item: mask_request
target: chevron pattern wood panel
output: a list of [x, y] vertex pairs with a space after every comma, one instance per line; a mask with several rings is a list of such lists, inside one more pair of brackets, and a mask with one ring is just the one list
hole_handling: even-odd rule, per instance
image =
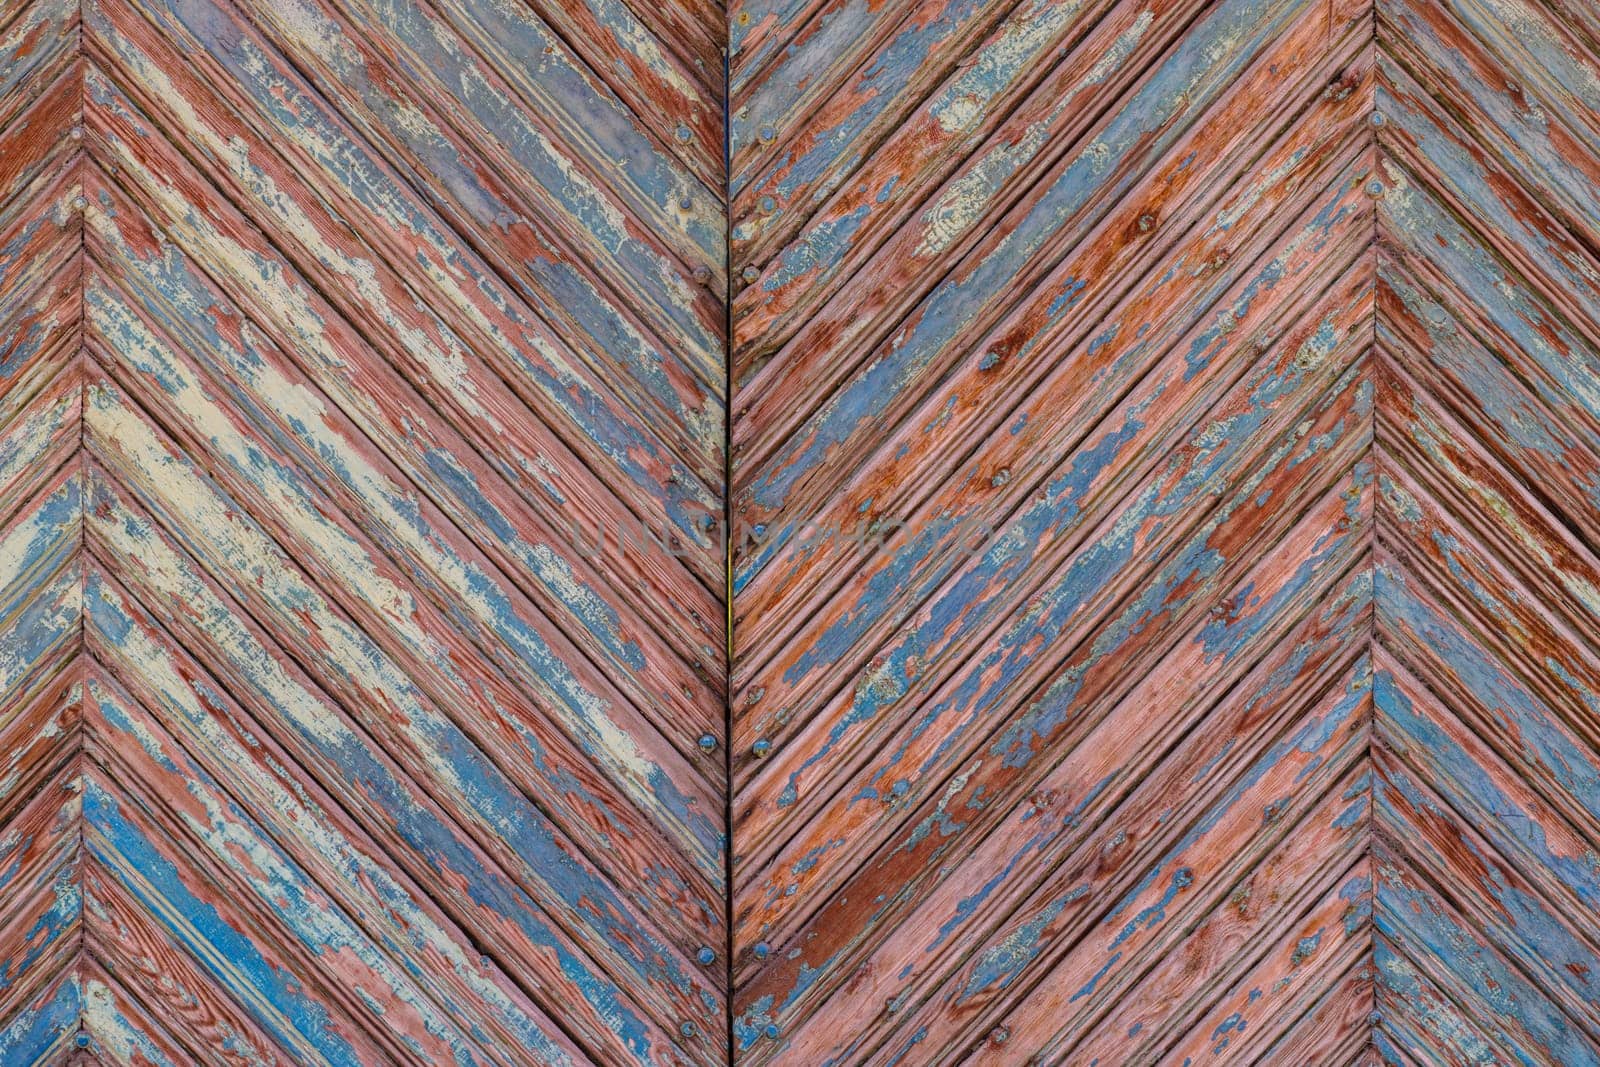
[[234, 4], [227, 0], [37, 0], [4, 8], [5, 599], [3, 1063], [20, 1065], [79, 1055], [117, 1063], [712, 1063], [726, 1059], [724, 756], [699, 744], [723, 731], [724, 322], [719, 15], [697, 3], [657, 5], [648, 27], [620, 4], [595, 14], [560, 4]]
[[0, 0], [0, 1064], [1600, 1064], [1600, 11], [1579, 0], [733, 0]]
[[734, 1045], [743, 1063], [1593, 1063], [1600, 1059], [1596, 902], [1600, 663], [1597, 283], [1600, 279], [1600, 68], [1595, 7], [1557, 2], [937, 2], [885, 5], [798, 1], [734, 5], [731, 34], [733, 509], [751, 533], [734, 543]]
[[1600, 585], [1600, 93], [1600, 10], [1591, 5], [1463, 2], [1449, 7], [1385, 0], [1378, 11], [1380, 147], [1385, 194], [1378, 202], [1378, 366], [1375, 704], [1377, 1048], [1400, 1063], [1600, 1063]]

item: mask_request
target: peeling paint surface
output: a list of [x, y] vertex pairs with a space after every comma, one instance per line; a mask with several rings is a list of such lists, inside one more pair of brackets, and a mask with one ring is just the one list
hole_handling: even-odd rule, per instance
[[[725, 1061], [726, 822], [723, 760], [698, 742], [723, 730], [725, 618], [722, 546], [725, 397], [720, 19], [694, 3], [659, 5], [646, 23], [630, 4], [237, 4], [226, 0], [44, 0], [0, 5], [0, 340], [3, 363], [0, 692], [0, 875], [6, 887], [0, 958], [0, 1062], [428, 1064], [721, 1063]], [[580, 552], [573, 528], [650, 531], [651, 536]]]
[[0, 0], [0, 1065], [458, 1065], [1600, 1065], [1600, 7], [1573, 0]]
[[[1041, 2], [966, 7], [735, 3], [732, 110], [769, 136], [735, 137], [732, 165], [732, 509], [756, 528], [877, 524], [878, 539], [734, 545], [734, 1044], [741, 1063], [1588, 1064], [1600, 1056], [1595, 978], [1600, 682], [1600, 497], [1597, 42], [1594, 6], [1557, 1]], [[920, 19], [973, 29], [951, 50]], [[927, 41], [916, 70], [901, 58], [914, 35]]]

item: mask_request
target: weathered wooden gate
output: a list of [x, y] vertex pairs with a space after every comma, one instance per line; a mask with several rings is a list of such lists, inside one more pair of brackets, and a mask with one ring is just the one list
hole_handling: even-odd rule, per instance
[[1600, 1064], [1600, 8], [1588, 0], [867, 0], [377, 0], [0, 0], [0, 1064], [954, 1064]]

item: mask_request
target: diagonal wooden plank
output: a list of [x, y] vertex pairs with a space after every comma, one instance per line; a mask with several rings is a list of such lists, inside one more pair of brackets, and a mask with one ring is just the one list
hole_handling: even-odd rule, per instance
[[0, 264], [0, 1060], [29, 1064], [72, 1054], [80, 1033], [81, 977], [79, 957], [84, 925], [81, 892], [82, 655], [78, 640], [81, 625], [82, 463], [78, 453], [83, 368], [77, 341], [82, 317], [78, 291], [82, 222], [74, 207], [81, 190], [82, 145], [68, 133], [79, 120], [82, 91], [76, 6], [69, 3], [8, 4], [0, 14]]
[[5, 1063], [1600, 1063], [1600, 885], [1600, 18], [1574, 0], [734, 0], [348, 0], [12, 0], [0, 7], [0, 1052]]
[[1389, 191], [1379, 204], [1382, 396], [1379, 408], [1378, 717], [1379, 752], [1377, 903], [1380, 1032], [1412, 1062], [1600, 1062], [1595, 855], [1600, 836], [1600, 584], [1600, 491], [1600, 300], [1594, 205], [1600, 193], [1600, 124], [1595, 121], [1600, 56], [1580, 17], [1536, 3], [1480, 4], [1466, 0], [1446, 6], [1394, 3], [1379, 6], [1381, 142]]
[[[722, 510], [721, 199], [712, 188], [722, 109], [706, 102], [707, 12], [684, 4], [660, 39], [627, 10], [408, 9], [374, 29], [317, 7], [42, 2], [5, 6], [3, 122], [4, 508], [6, 924], [6, 1062], [718, 1062], [726, 1033], [718, 961], [724, 937], [723, 776], [698, 739], [722, 732], [723, 567], [712, 527]], [[486, 17], [545, 43], [539, 81], [482, 45]], [[649, 531], [601, 552], [582, 552], [575, 527]], [[592, 68], [630, 55], [659, 95]], [[417, 44], [455, 62], [416, 63]], [[579, 36], [604, 24], [611, 44]]]
[[[1352, 658], [1368, 638], [1372, 325], [1370, 21], [1359, 6], [1223, 5], [1119, 8], [1075, 31], [1076, 4], [993, 11], [994, 27], [948, 74], [926, 74], [882, 148], [885, 174], [913, 155], [905, 206], [866, 210], [817, 269], [785, 270], [836, 237], [831, 205], [787, 223], [772, 262], [735, 304], [735, 412], [734, 509], [781, 536], [735, 557], [735, 789], [736, 1039], [752, 1062], [879, 1062], [1152, 1060], [1189, 1040], [1222, 998], [1289, 982], [1307, 1006], [1331, 988], [1370, 996], [1370, 983], [1341, 981], [1368, 945], [1366, 661]], [[1280, 1002], [1252, 1017], [1261, 1048], [1315, 1038], [1308, 1060], [1341, 1062], [1363, 1044], [1367, 1011], [1336, 1007], [1299, 1033]], [[905, 525], [876, 545], [798, 546], [780, 534], [819, 515]], [[953, 517], [998, 531], [974, 553], [935, 523]], [[1302, 633], [1299, 662], [1262, 663], [1286, 633]], [[1307, 687], [1284, 705], [1262, 701], [1300, 671]], [[1314, 624], [1306, 612], [1343, 583], [1337, 612]], [[1050, 53], [1052, 63], [1006, 66], [1023, 44]], [[1172, 806], [1184, 777], [1205, 782], [1192, 806]], [[915, 131], [928, 140], [926, 157], [888, 147]], [[801, 132], [772, 158], [821, 150]], [[1232, 990], [1264, 966], [1278, 981]], [[860, 69], [894, 71], [886, 49]], [[1337, 936], [1311, 920], [1340, 914]]]
[[[1594, 1055], [1590, 908], [1568, 865], [1594, 854], [1595, 581], [1596, 124], [1593, 21], [1561, 4], [1358, 5], [735, 5], [733, 85], [733, 304], [733, 506], [752, 534], [734, 547], [736, 1040], [749, 1062], [1453, 1062], [1478, 1056], [1587, 1063]], [[1309, 658], [1263, 677], [1264, 664], [1342, 582], [1348, 613], [1323, 662], [1343, 665], [1349, 727], [1300, 774], [1269, 730], [1312, 729], [1331, 714]], [[1399, 769], [1451, 751], [1436, 727], [1389, 725], [1398, 661], [1443, 719], [1490, 742], [1444, 768]], [[1294, 431], [1316, 438], [1293, 479], [1249, 498]], [[1535, 811], [1550, 844], [1513, 846], [1495, 822]], [[1310, 687], [1262, 723], [1230, 717], [1288, 685]], [[842, 543], [795, 535], [855, 522], [875, 536]], [[1484, 807], [1487, 782], [1516, 782], [1527, 797]], [[1209, 744], [1218, 770], [1176, 781]], [[999, 535], [973, 553], [972, 528]]]

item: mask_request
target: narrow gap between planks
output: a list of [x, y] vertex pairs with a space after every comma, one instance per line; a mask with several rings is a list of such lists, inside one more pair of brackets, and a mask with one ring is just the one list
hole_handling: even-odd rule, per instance
[[724, 233], [723, 253], [724, 295], [723, 337], [724, 349], [723, 505], [721, 535], [724, 559], [725, 640], [723, 713], [724, 861], [725, 986], [724, 1048], [726, 1062], [731, 1065], [734, 1059], [734, 907], [733, 732], [734, 666], [733, 457], [733, 301], [731, 154], [731, 10], [725, 13], [723, 28], [722, 138]]

